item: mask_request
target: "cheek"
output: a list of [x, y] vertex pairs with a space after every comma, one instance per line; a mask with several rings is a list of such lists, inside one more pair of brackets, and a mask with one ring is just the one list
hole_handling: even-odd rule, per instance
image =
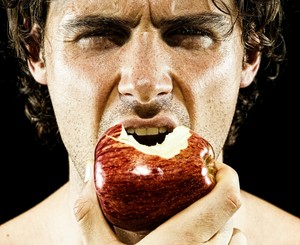
[[51, 70], [47, 70], [47, 75], [49, 90], [61, 136], [68, 151], [70, 156], [74, 162], [85, 162], [87, 156], [92, 159], [94, 152], [94, 148], [96, 141], [100, 116], [105, 106], [105, 102], [110, 90], [110, 85], [109, 81], [113, 79], [106, 74], [100, 74], [100, 69], [93, 62], [85, 64], [60, 57], [56, 57], [56, 62], [51, 66]]
[[193, 128], [209, 141], [214, 147], [216, 154], [220, 153], [221, 149], [225, 142], [232, 120], [235, 110], [236, 103], [240, 85], [241, 69], [241, 65], [239, 57], [231, 54], [231, 56], [224, 55], [224, 58], [219, 57], [214, 59], [207, 60], [192, 69], [191, 67], [185, 69], [194, 71], [193, 77], [188, 78], [195, 82], [190, 83], [189, 91], [192, 93], [188, 96], [189, 105]]
[[235, 110], [239, 87], [238, 82], [230, 84], [225, 82], [217, 86], [210, 92], [211, 96], [209, 96], [205, 99], [198, 103], [205, 104], [205, 107], [197, 111], [196, 118], [197, 121], [201, 121], [201, 125], [197, 124], [199, 126], [198, 130], [203, 132], [201, 134], [210, 141], [210, 142], [214, 147], [216, 153], [218, 156], [225, 142], [231, 125]]

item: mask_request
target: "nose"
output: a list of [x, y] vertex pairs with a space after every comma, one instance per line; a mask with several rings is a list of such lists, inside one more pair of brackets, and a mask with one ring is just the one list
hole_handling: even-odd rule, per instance
[[158, 37], [155, 37], [154, 33], [146, 32], [133, 35], [123, 53], [121, 73], [120, 79], [118, 87], [121, 98], [127, 102], [137, 102], [140, 104], [149, 104], [155, 101], [163, 100], [171, 95], [173, 88], [172, 79], [169, 73], [168, 58], [167, 53], [163, 51], [163, 46]]

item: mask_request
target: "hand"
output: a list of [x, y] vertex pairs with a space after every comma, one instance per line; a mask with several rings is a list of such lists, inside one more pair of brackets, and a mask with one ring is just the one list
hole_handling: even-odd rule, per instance
[[[232, 216], [239, 208], [241, 204], [240, 199], [240, 193], [238, 176], [234, 170], [225, 164], [217, 163], [218, 172], [217, 175], [217, 183], [213, 190], [207, 195], [175, 215], [151, 232], [136, 244], [141, 245], [155, 245], [194, 244], [219, 244], [242, 245], [247, 244], [246, 240], [241, 231], [233, 227]], [[80, 196], [75, 205], [75, 215], [81, 231], [83, 239], [83, 244], [96, 245], [104, 244], [117, 245], [123, 244], [118, 239], [114, 232], [106, 221], [99, 206], [91, 175], [89, 180], [86, 184]]]
[[232, 215], [241, 207], [239, 181], [237, 173], [230, 167], [221, 163], [217, 163], [218, 172], [217, 173], [217, 183], [213, 190], [208, 194], [182, 211], [175, 215], [144, 238], [139, 244], [192, 244], [219, 244], [242, 245], [247, 244], [245, 237], [240, 230], [233, 228]]
[[102, 212], [99, 205], [94, 184], [93, 179], [93, 174], [91, 170], [92, 168], [89, 164], [86, 167], [85, 185], [82, 190], [81, 194], [75, 203], [74, 207], [74, 211], [75, 217], [78, 223], [80, 230], [82, 234], [82, 241], [84, 245], [120, 245], [124, 243], [119, 242], [117, 237], [109, 225], [106, 221]]

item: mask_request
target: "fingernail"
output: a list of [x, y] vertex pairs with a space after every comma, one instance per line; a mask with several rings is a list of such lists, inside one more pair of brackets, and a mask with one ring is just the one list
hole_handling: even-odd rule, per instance
[[88, 164], [86, 164], [85, 170], [85, 174], [84, 183], [88, 182], [90, 180], [91, 170], [90, 165]]

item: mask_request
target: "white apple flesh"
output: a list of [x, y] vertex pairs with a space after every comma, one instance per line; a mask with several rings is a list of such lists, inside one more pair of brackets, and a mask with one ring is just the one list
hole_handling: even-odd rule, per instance
[[174, 129], [172, 133], [167, 134], [165, 139], [162, 143], [151, 146], [143, 145], [137, 142], [132, 135], [127, 134], [122, 124], [118, 124], [107, 130], [101, 138], [98, 143], [95, 150], [94, 180], [98, 198], [102, 211], [109, 222], [116, 227], [130, 231], [141, 231], [153, 229], [173, 215], [185, 208], [212, 190], [216, 183], [215, 176], [216, 173], [214, 152], [212, 146], [204, 139], [188, 128], [181, 126]]

